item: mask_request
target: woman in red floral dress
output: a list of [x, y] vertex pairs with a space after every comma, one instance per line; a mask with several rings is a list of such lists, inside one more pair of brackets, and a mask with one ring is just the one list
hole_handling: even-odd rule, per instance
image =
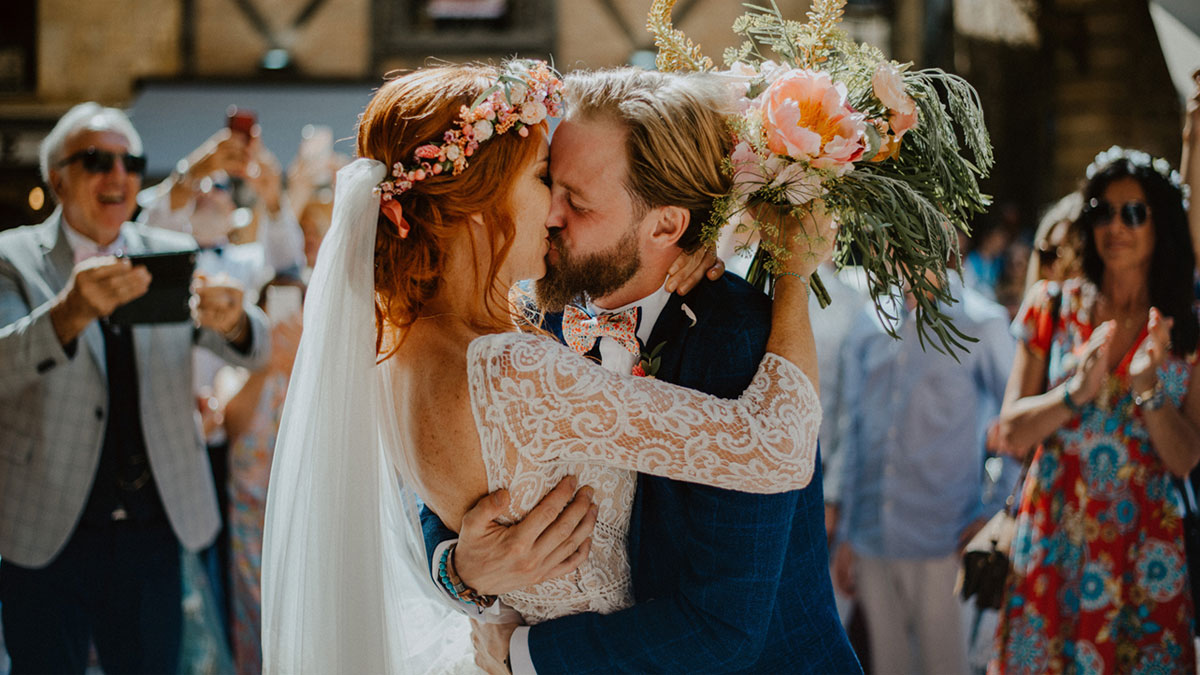
[[999, 652], [989, 671], [1013, 673], [1075, 672], [1081, 673], [1194, 671], [1193, 616], [1177, 496], [1169, 477], [1186, 475], [1200, 460], [1200, 396], [1188, 386], [1196, 364], [1198, 327], [1193, 282], [1195, 264], [1178, 175], [1164, 162], [1141, 153], [1114, 148], [1100, 155], [1088, 170], [1083, 214], [1074, 226], [1080, 241], [1084, 275], [1057, 286], [1043, 281], [1031, 289], [1013, 325], [1021, 341], [999, 422], [1004, 445], [1019, 457], [1037, 448], [1024, 488], [1006, 598], [997, 637]]

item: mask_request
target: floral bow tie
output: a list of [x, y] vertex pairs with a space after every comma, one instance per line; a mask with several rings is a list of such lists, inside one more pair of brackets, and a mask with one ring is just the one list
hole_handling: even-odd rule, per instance
[[636, 333], [641, 307], [635, 307], [623, 312], [602, 314], [593, 318], [585, 311], [575, 306], [567, 306], [564, 311], [562, 326], [564, 339], [569, 347], [579, 353], [584, 354], [591, 350], [599, 337], [606, 336], [615, 340], [624, 348], [636, 357], [640, 356], [641, 350]]

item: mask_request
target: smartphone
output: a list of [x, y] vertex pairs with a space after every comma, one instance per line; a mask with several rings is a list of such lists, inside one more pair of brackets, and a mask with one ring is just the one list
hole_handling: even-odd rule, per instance
[[239, 133], [244, 135], [249, 138], [255, 135], [255, 128], [257, 124], [257, 116], [254, 111], [246, 108], [240, 108], [235, 105], [231, 105], [227, 108], [226, 115], [226, 120], [228, 128], [234, 133]]
[[143, 295], [117, 308], [108, 318], [109, 323], [121, 325], [172, 323], [190, 322], [191, 318], [189, 303], [191, 295], [191, 285], [196, 262], [197, 250], [128, 255], [123, 257], [128, 258], [134, 266], [145, 266], [152, 276], [149, 290]]
[[298, 154], [309, 174], [308, 177], [313, 186], [324, 186], [332, 183], [332, 174], [330, 167], [333, 151], [333, 133], [330, 127], [323, 125], [316, 125], [308, 124], [302, 128]]
[[289, 285], [274, 285], [266, 287], [265, 310], [272, 323], [278, 323], [300, 314], [302, 303], [302, 292], [300, 287]]

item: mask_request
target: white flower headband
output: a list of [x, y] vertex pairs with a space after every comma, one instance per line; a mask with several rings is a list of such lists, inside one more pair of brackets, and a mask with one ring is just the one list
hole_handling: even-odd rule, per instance
[[1101, 171], [1118, 161], [1125, 160], [1139, 168], [1149, 168], [1158, 174], [1171, 185], [1182, 192], [1186, 203], [1189, 191], [1188, 186], [1183, 184], [1180, 173], [1172, 168], [1170, 163], [1165, 159], [1160, 157], [1156, 158], [1143, 151], [1131, 149], [1126, 149], [1115, 145], [1096, 155], [1093, 161], [1086, 169], [1086, 179], [1091, 180]]

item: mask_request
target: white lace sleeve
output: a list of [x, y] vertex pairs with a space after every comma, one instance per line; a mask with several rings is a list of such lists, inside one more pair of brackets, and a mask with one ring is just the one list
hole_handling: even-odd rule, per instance
[[472, 404], [485, 447], [503, 445], [536, 462], [574, 462], [599, 464], [745, 492], [774, 493], [804, 488], [813, 474], [821, 409], [813, 385], [798, 367], [777, 355], [767, 353], [748, 389], [736, 400], [723, 399], [651, 378], [619, 375], [606, 370], [546, 338], [510, 333], [477, 338], [469, 347], [468, 364]]

